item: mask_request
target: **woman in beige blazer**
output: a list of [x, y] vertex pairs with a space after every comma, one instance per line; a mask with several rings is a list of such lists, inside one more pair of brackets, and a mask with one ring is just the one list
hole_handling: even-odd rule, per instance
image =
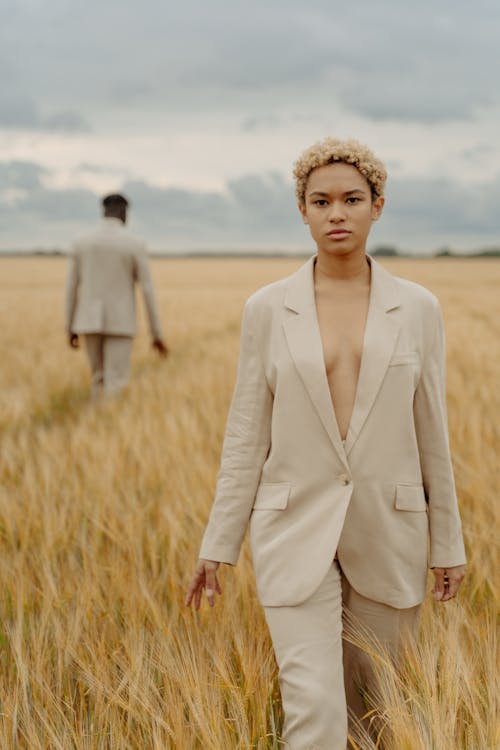
[[445, 351], [442, 320], [437, 299], [420, 285], [392, 276], [366, 254], [366, 241], [373, 221], [379, 219], [384, 203], [385, 167], [367, 148], [354, 141], [324, 140], [301, 154], [294, 171], [299, 208], [317, 246], [317, 254], [291, 276], [262, 288], [250, 297], [244, 308], [237, 380], [227, 424], [216, 495], [186, 603], [199, 608], [203, 589], [211, 606], [220, 590], [216, 572], [221, 561], [235, 566], [248, 523], [259, 600], [263, 605], [277, 660], [285, 720], [283, 739], [290, 750], [344, 750], [347, 739], [347, 713], [354, 723], [367, 712], [364, 696], [372, 689], [373, 673], [366, 655], [342, 639], [342, 616], [359, 621], [396, 654], [406, 632], [415, 633], [426, 587], [427, 565], [434, 569], [434, 597], [444, 603], [454, 597], [464, 573], [465, 556], [448, 443], [445, 392]]

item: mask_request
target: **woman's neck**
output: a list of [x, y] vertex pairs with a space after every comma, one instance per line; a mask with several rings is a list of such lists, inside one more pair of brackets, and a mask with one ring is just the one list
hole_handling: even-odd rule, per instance
[[341, 256], [337, 256], [326, 254], [319, 252], [315, 262], [315, 277], [333, 281], [337, 280], [342, 281], [365, 281], [369, 284], [371, 273], [370, 262], [366, 254], [352, 254]]

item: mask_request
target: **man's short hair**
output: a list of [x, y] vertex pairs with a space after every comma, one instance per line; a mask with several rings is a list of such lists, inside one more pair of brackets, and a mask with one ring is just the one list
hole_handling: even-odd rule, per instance
[[102, 199], [102, 204], [104, 209], [115, 210], [123, 207], [128, 208], [129, 202], [123, 195], [119, 194], [109, 194]]
[[356, 167], [369, 183], [372, 195], [375, 198], [383, 195], [387, 176], [386, 170], [382, 162], [367, 147], [355, 140], [344, 140], [329, 137], [317, 142], [303, 152], [294, 164], [293, 173], [295, 180], [296, 195], [300, 204], [305, 205], [305, 193], [308, 177], [315, 168], [338, 162], [350, 164]]

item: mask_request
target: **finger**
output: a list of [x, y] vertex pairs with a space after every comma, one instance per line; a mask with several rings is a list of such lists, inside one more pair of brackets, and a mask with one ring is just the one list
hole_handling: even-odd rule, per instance
[[434, 568], [433, 571], [435, 578], [434, 586], [432, 590], [437, 601], [441, 601], [445, 593], [445, 582], [444, 578], [445, 574], [445, 568]]
[[197, 585], [193, 585], [190, 589], [186, 597], [186, 606], [190, 606], [190, 605], [195, 598], [198, 590], [198, 586]]
[[443, 601], [446, 601], [455, 597], [457, 593], [462, 579], [457, 577], [450, 577], [448, 581], [448, 588], [443, 597]]
[[211, 569], [206, 569], [206, 588], [205, 593], [210, 606], [213, 607], [215, 602], [214, 601], [214, 595], [216, 590], [218, 586], [216, 577], [215, 570]]
[[194, 595], [195, 589], [195, 585], [192, 583], [189, 588], [187, 592], [185, 600], [185, 605], [189, 607], [191, 603]]
[[195, 609], [197, 612], [200, 608], [201, 598], [203, 588], [201, 584], [196, 590], [194, 598], [195, 602]]
[[192, 580], [189, 586], [185, 600], [186, 606], [189, 606], [193, 598], [195, 592], [198, 587], [203, 580], [203, 572], [196, 569]]
[[217, 593], [221, 595], [222, 593], [222, 589], [218, 580], [217, 575], [215, 579], [216, 583], [216, 589]]

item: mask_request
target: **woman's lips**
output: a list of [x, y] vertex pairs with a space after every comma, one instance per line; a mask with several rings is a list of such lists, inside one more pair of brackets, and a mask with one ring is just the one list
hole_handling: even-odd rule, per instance
[[327, 234], [327, 236], [336, 241], [344, 239], [348, 237], [351, 233], [350, 231], [346, 230], [333, 230]]

